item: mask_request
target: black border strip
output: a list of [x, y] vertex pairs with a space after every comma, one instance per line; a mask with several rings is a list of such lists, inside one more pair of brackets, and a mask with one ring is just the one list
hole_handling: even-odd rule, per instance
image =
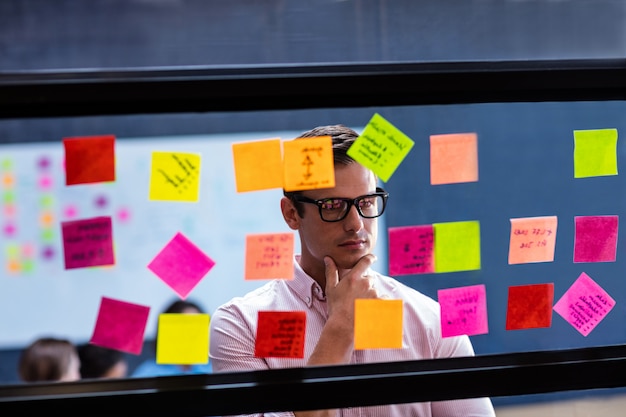
[[213, 112], [410, 105], [495, 102], [626, 100], [626, 59], [605, 60], [506, 61], [484, 62], [399, 63], [218, 67], [148, 68], [144, 69], [0, 72], [0, 118], [14, 118], [200, 112]]

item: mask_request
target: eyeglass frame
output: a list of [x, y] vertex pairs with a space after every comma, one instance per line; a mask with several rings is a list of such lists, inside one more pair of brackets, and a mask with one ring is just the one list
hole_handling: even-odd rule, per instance
[[[380, 187], [376, 187], [376, 192], [371, 194], [362, 195], [355, 198], [329, 197], [316, 200], [294, 192], [285, 192], [284, 195], [296, 202], [314, 204], [318, 206], [319, 214], [322, 221], [327, 222], [338, 222], [344, 220], [348, 215], [352, 206], [356, 208], [358, 214], [363, 218], [371, 219], [380, 217], [384, 212], [386, 208], [389, 193]], [[340, 200], [346, 202], [348, 206], [342, 217], [334, 220], [328, 220], [323, 217], [322, 212], [322, 204], [329, 200]], [[379, 214], [375, 216], [367, 216], [363, 214], [360, 207], [357, 203], [358, 200], [368, 197], [375, 197], [377, 196], [382, 197], [383, 202], [382, 204], [382, 208]]]

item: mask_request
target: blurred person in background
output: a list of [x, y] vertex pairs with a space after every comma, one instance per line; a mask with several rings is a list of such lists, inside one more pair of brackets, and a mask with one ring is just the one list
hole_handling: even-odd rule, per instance
[[116, 350], [103, 347], [88, 343], [80, 345], [77, 349], [80, 360], [80, 373], [82, 379], [103, 378], [125, 378], [128, 373], [128, 364], [123, 352]]
[[22, 381], [27, 382], [58, 382], [75, 381], [80, 379], [80, 360], [75, 346], [69, 340], [50, 337], [43, 337], [32, 342], [29, 346], [25, 348], [20, 357], [18, 365], [18, 373]]

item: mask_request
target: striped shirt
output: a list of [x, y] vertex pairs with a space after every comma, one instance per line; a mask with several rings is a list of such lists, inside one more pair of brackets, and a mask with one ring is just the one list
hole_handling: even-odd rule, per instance
[[[242, 297], [236, 297], [219, 307], [212, 315], [210, 337], [210, 357], [214, 372], [236, 372], [305, 366], [313, 351], [328, 317], [326, 300], [321, 287], [301, 269], [298, 262], [294, 261], [295, 274], [293, 280], [273, 280]], [[375, 287], [379, 295], [403, 300], [403, 349], [379, 349], [353, 350], [351, 364], [414, 360], [464, 356], [473, 356], [474, 352], [468, 336], [441, 338], [439, 305], [435, 300], [389, 277], [375, 273]], [[254, 356], [258, 311], [306, 311], [306, 329], [304, 358], [262, 358]], [[347, 408], [340, 410], [338, 415], [344, 417], [368, 416], [375, 417], [409, 417], [496, 416], [489, 398], [473, 399]], [[294, 416], [291, 412], [259, 414], [266, 416]]]

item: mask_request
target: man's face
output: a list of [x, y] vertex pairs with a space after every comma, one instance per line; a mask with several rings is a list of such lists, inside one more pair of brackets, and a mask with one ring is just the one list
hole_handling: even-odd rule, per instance
[[[354, 206], [350, 207], [348, 214], [344, 219], [336, 222], [326, 222], [321, 219], [318, 208], [315, 204], [301, 203], [304, 208], [303, 218], [299, 218], [298, 229], [301, 241], [302, 256], [301, 265], [309, 274], [318, 273], [323, 269], [323, 259], [326, 255], [332, 257], [340, 269], [351, 269], [361, 257], [373, 251], [377, 238], [377, 218], [369, 219], [361, 217]], [[370, 170], [357, 163], [346, 165], [335, 165], [335, 188], [329, 188], [303, 191], [302, 195], [316, 200], [330, 197], [349, 198], [354, 198], [376, 192], [376, 178]]]

